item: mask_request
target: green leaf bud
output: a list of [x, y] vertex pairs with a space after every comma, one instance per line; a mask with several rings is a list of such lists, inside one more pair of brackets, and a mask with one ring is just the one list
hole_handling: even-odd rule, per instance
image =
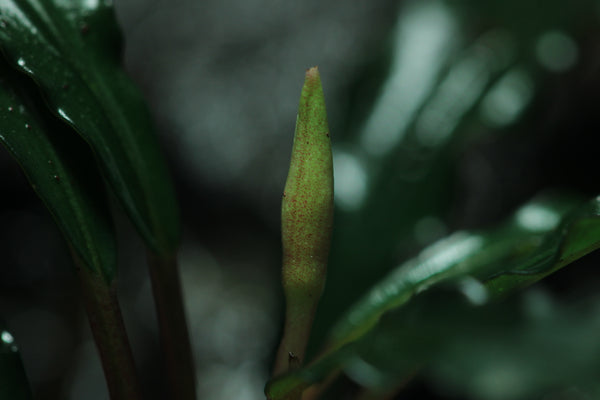
[[283, 338], [279, 349], [274, 373], [279, 374], [299, 366], [303, 360], [308, 339], [317, 305], [325, 284], [327, 264], [330, 246], [333, 221], [333, 168], [331, 146], [324, 98], [318, 68], [314, 67], [307, 70], [305, 80], [300, 99], [289, 172], [285, 186], [282, 202], [282, 229], [283, 261], [282, 280], [286, 302], [286, 319]]

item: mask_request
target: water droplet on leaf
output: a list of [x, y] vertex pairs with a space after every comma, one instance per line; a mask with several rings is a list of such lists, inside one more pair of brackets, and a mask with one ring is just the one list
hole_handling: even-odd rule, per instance
[[10, 332], [6, 331], [2, 331], [0, 335], [0, 339], [3, 343], [7, 344], [11, 344], [14, 342], [14, 338]]

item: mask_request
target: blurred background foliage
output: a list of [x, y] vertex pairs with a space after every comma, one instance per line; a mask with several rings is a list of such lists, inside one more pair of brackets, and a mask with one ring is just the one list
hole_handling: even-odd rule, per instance
[[[539, 192], [550, 188], [597, 196], [600, 113], [600, 3], [586, 0], [566, 4], [562, 1], [390, 0], [360, 0], [342, 5], [335, 1], [278, 2], [271, 0], [118, 0], [115, 5], [125, 37], [125, 65], [148, 99], [175, 179], [183, 216], [185, 243], [180, 253], [191, 329], [198, 366], [200, 397], [210, 399], [260, 399], [280, 330], [283, 307], [279, 280], [279, 203], [289, 160], [297, 104], [304, 69], [319, 64], [329, 112], [334, 152], [336, 191], [336, 223], [327, 286], [315, 323], [310, 352], [316, 355], [335, 319], [390, 270], [432, 242], [455, 230], [491, 227]], [[3, 194], [0, 198], [0, 312], [20, 346], [25, 367], [37, 399], [106, 399], [101, 370], [83, 312], [78, 303], [68, 252], [50, 218], [6, 151], [0, 150]], [[155, 318], [142, 255], [143, 247], [124, 218], [120, 218], [120, 286], [125, 317], [150, 400], [163, 398]], [[594, 253], [532, 288], [525, 298], [542, 293], [546, 302], [562, 310], [545, 331], [570, 335], [569, 314], [590, 316], [573, 306], [597, 302], [591, 295], [600, 280], [592, 266], [600, 260]], [[406, 389], [409, 397], [446, 399], [485, 398], [479, 390], [450, 390], [465, 377], [440, 374], [443, 366], [415, 379]], [[575, 387], [562, 386], [542, 399], [583, 399], [595, 397]], [[509, 324], [494, 346], [503, 354], [520, 330]], [[334, 399], [354, 394], [361, 379], [342, 379]], [[575, 351], [584, 351], [590, 340], [574, 340]], [[552, 347], [532, 347], [530, 360]], [[481, 330], [482, 347], [494, 338]], [[456, 332], [457, 350], [466, 338]], [[596, 329], [593, 319], [581, 329]], [[508, 302], [506, 314], [517, 306]]]

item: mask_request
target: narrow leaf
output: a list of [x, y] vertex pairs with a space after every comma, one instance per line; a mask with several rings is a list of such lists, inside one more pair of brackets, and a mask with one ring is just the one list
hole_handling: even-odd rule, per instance
[[76, 0], [71, 1], [3, 0], [0, 4], [0, 47], [11, 64], [33, 78], [40, 87], [48, 104], [55, 114], [72, 126], [91, 146], [106, 178], [110, 183], [116, 195], [145, 240], [154, 251], [160, 254], [171, 254], [178, 242], [179, 226], [176, 203], [164, 161], [160, 153], [148, 112], [139, 93], [120, 66], [120, 37], [111, 1], [105, 0], [92, 1]]
[[[573, 212], [582, 202], [579, 198], [556, 196], [536, 199], [520, 208], [507, 223], [496, 229], [485, 232], [457, 232], [427, 248], [417, 257], [401, 265], [376, 286], [346, 314], [334, 328], [330, 342], [336, 347], [358, 337], [372, 327], [383, 313], [404, 304], [414, 295], [437, 283], [471, 275], [481, 281], [489, 288], [489, 295], [494, 296], [506, 293], [515, 288], [531, 284], [566, 264], [564, 260], [573, 261], [600, 246], [600, 236], [594, 236], [591, 230], [600, 227], [600, 219], [594, 208], [599, 200], [595, 199]], [[594, 223], [584, 227], [581, 222], [590, 220]], [[574, 259], [574, 248], [582, 249]], [[562, 243], [573, 243], [566, 247]]]
[[14, 337], [7, 328], [4, 323], [0, 321], [0, 399], [23, 400], [28, 400], [33, 399], [30, 387], [19, 352], [17, 344]]
[[422, 365], [422, 375], [432, 383], [458, 394], [462, 393], [470, 399], [487, 400], [516, 400], [542, 398], [551, 391], [577, 386], [581, 389], [592, 389], [597, 383], [597, 371], [600, 366], [600, 346], [596, 334], [600, 328], [600, 299], [595, 295], [585, 297], [578, 295], [576, 301], [557, 301], [541, 290], [535, 289], [499, 302], [490, 302], [482, 305], [474, 303], [461, 283], [432, 290], [414, 299], [410, 306], [385, 314], [377, 326], [357, 342], [352, 357], [344, 364], [344, 372], [361, 385], [372, 388], [385, 388], [394, 385]]
[[68, 127], [50, 115], [45, 108], [34, 100], [37, 90], [28, 80], [9, 68], [0, 57], [0, 141], [10, 152], [20, 165], [32, 186], [49, 210], [71, 246], [86, 266], [96, 273], [102, 275], [107, 282], [111, 281], [116, 274], [116, 247], [111, 217], [103, 188], [103, 183], [90, 156], [89, 149], [81, 139], [72, 135]]

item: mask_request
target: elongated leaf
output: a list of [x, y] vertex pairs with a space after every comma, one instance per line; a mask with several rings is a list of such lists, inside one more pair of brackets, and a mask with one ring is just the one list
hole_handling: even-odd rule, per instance
[[33, 399], [30, 387], [19, 352], [18, 346], [13, 336], [2, 321], [0, 321], [0, 399], [23, 400]]
[[[452, 207], [455, 190], [454, 173], [458, 161], [456, 149], [464, 145], [469, 139], [461, 127], [472, 118], [472, 111], [478, 104], [488, 86], [504, 72], [512, 58], [513, 43], [511, 38], [492, 30], [473, 40], [467, 38], [450, 7], [444, 2], [404, 3], [392, 34], [386, 75], [372, 104], [357, 104], [357, 109], [371, 109], [370, 116], [355, 127], [355, 134], [344, 137], [345, 143], [335, 142], [334, 153], [337, 157], [336, 172], [340, 177], [336, 186], [336, 199], [340, 210], [337, 214], [328, 274], [327, 286], [320, 304], [311, 338], [312, 346], [322, 347], [332, 319], [337, 317], [389, 271], [390, 266], [444, 234], [447, 215]], [[364, 192], [344, 189], [345, 176], [356, 178]], [[413, 45], [426, 35], [429, 39], [421, 46]], [[347, 200], [353, 207], [346, 207]]]
[[363, 386], [375, 388], [386, 387], [413, 372], [416, 366], [424, 366], [422, 373], [433, 384], [457, 394], [462, 393], [471, 399], [492, 400], [512, 400], [543, 398], [549, 391], [577, 386], [587, 391], [594, 390], [597, 383], [596, 371], [600, 368], [600, 344], [597, 339], [597, 333], [600, 328], [600, 299], [596, 296], [560, 303], [541, 290], [533, 290], [500, 302], [493, 302], [482, 305], [473, 304], [463, 285], [459, 284], [441, 290], [435, 289], [417, 297], [411, 305], [385, 315], [378, 326], [357, 342], [352, 357], [343, 368], [345, 372]]
[[316, 382], [332, 371], [343, 366], [356, 355], [357, 347], [373, 339], [362, 336], [374, 328], [384, 313], [400, 309], [416, 294], [436, 285], [460, 281], [465, 293], [474, 302], [484, 302], [491, 297], [503, 295], [515, 289], [531, 284], [580, 257], [600, 247], [600, 196], [586, 203], [576, 198], [554, 196], [534, 200], [518, 210], [510, 221], [500, 228], [486, 232], [458, 232], [424, 250], [418, 257], [403, 264], [377, 285], [343, 317], [333, 330], [328, 355], [309, 366], [293, 374], [276, 379], [267, 386], [266, 393], [270, 399], [283, 398], [285, 394]]
[[0, 57], [0, 141], [10, 152], [18, 162], [36, 192], [44, 202], [73, 249], [87, 266], [110, 282], [116, 273], [116, 246], [110, 213], [103, 188], [103, 182], [93, 162], [89, 149], [81, 139], [71, 134], [70, 128], [50, 115], [43, 104], [37, 103], [31, 99], [38, 96], [37, 90], [28, 79], [15, 72]]
[[171, 254], [178, 241], [179, 225], [173, 190], [151, 126], [149, 115], [139, 93], [119, 65], [120, 38], [111, 1], [61, 0], [3, 0], [0, 4], [0, 47], [13, 65], [33, 78], [43, 91], [44, 96], [54, 113], [72, 126], [92, 147], [105, 176], [136, 226], [151, 248], [160, 254]]

